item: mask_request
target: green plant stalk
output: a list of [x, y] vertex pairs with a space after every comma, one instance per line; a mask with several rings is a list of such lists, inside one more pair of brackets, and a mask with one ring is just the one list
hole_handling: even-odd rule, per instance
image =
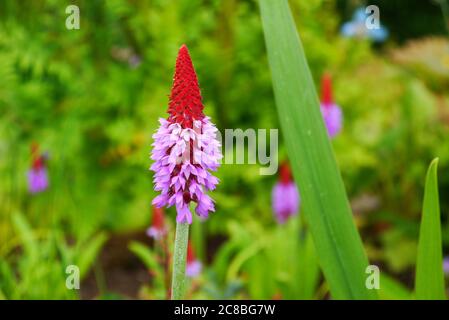
[[377, 299], [376, 290], [369, 290], [365, 284], [367, 276], [365, 272], [368, 265], [368, 260], [354, 222], [344, 186], [322, 117], [314, 84], [287, 0], [260, 0], [260, 8], [277, 109], [287, 151], [295, 179], [300, 189], [305, 216], [309, 224], [319, 262], [334, 299]]
[[177, 223], [176, 228], [174, 251], [173, 265], [171, 299], [174, 300], [179, 300], [184, 298], [185, 286], [185, 277], [186, 261], [188, 241], [189, 227], [189, 223]]
[[433, 299], [445, 299], [444, 275], [443, 273], [441, 229], [439, 201], [437, 175], [438, 157], [431, 162], [427, 171], [420, 231], [417, 257], [415, 286], [416, 294], [416, 298], [422, 300]]

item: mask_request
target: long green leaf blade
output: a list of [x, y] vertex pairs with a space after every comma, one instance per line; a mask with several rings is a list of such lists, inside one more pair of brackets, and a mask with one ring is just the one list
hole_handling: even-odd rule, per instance
[[427, 172], [423, 204], [418, 250], [415, 285], [416, 295], [416, 299], [445, 299], [444, 276], [442, 266], [442, 251], [441, 230], [438, 186], [437, 175], [438, 157], [431, 162]]
[[413, 298], [411, 292], [401, 283], [396, 280], [392, 277], [385, 274], [381, 273], [380, 278], [380, 283], [379, 298], [383, 300], [409, 300]]
[[376, 292], [365, 287], [366, 276], [365, 272], [368, 262], [360, 237], [355, 227], [344, 187], [319, 108], [319, 104], [312, 78], [287, 0], [260, 0], [261, 13], [276, 102], [281, 126], [292, 168], [301, 193], [305, 215], [309, 223], [320, 264], [334, 299], [369, 299], [378, 297]]

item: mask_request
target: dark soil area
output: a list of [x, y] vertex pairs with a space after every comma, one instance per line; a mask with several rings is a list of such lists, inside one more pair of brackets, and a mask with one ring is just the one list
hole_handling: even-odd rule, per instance
[[[138, 241], [151, 247], [153, 244], [144, 231], [122, 234], [113, 234], [104, 247], [91, 271], [81, 284], [81, 299], [99, 299], [106, 294], [109, 298], [120, 299], [135, 299], [139, 298], [139, 291], [142, 286], [149, 283], [151, 279], [150, 273], [138, 257], [129, 250], [128, 246], [131, 241]], [[226, 241], [226, 237], [217, 235], [207, 240], [206, 257], [206, 264], [212, 262], [213, 258], [221, 245]]]
[[134, 299], [138, 298], [139, 289], [146, 283], [150, 282], [150, 274], [142, 262], [128, 248], [130, 241], [137, 241], [151, 245], [151, 240], [142, 232], [114, 235], [108, 240], [90, 273], [81, 284], [81, 299], [98, 299], [102, 295], [106, 294], [115, 298]]

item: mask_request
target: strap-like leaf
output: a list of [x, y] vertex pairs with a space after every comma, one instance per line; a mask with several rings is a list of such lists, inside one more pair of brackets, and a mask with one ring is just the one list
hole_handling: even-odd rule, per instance
[[441, 230], [439, 201], [438, 190], [437, 175], [438, 157], [432, 161], [429, 167], [426, 178], [422, 215], [418, 248], [415, 285], [416, 295], [416, 299], [445, 299], [444, 276], [442, 266], [442, 253]]
[[261, 13], [276, 102], [282, 130], [295, 179], [299, 186], [303, 203], [304, 212], [309, 223], [318, 258], [334, 299], [368, 299], [377, 297], [375, 290], [369, 290], [365, 285], [367, 275], [365, 272], [368, 262], [360, 237], [356, 229], [348, 202], [345, 190], [332, 148], [323, 122], [313, 81], [287, 0], [260, 0]]

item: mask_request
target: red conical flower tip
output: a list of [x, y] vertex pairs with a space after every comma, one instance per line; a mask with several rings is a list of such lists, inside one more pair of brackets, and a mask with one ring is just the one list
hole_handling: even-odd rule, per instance
[[332, 92], [332, 88], [331, 77], [329, 73], [324, 73], [322, 77], [322, 84], [321, 91], [322, 95], [321, 98], [321, 102], [326, 105], [329, 105], [333, 103]]
[[160, 230], [164, 228], [164, 215], [163, 210], [164, 209], [160, 208], [153, 207], [153, 213], [152, 226], [155, 228], [160, 229]]
[[198, 276], [202, 269], [202, 265], [200, 261], [196, 259], [190, 240], [188, 243], [187, 255], [186, 268], [186, 276], [192, 278]]
[[162, 208], [158, 208], [153, 206], [152, 222], [151, 227], [147, 229], [147, 235], [155, 240], [159, 240], [163, 237], [164, 237], [167, 231], [165, 227], [165, 223], [164, 212]]
[[190, 241], [188, 242], [187, 257], [187, 264], [195, 261], [196, 259], [196, 257], [192, 246]]
[[37, 170], [43, 167], [43, 159], [41, 155], [39, 153], [39, 145], [35, 142], [34, 141], [31, 145], [31, 150], [32, 164], [32, 168]]
[[280, 165], [280, 171], [279, 176], [280, 174], [280, 179], [281, 183], [286, 184], [290, 183], [293, 180], [290, 168], [287, 162], [285, 162]]
[[184, 128], [192, 128], [193, 122], [195, 120], [199, 120], [204, 119], [202, 99], [196, 74], [187, 47], [183, 44], [178, 53], [175, 69], [173, 84], [170, 96], [168, 112], [169, 114], [169, 121], [179, 123]]

